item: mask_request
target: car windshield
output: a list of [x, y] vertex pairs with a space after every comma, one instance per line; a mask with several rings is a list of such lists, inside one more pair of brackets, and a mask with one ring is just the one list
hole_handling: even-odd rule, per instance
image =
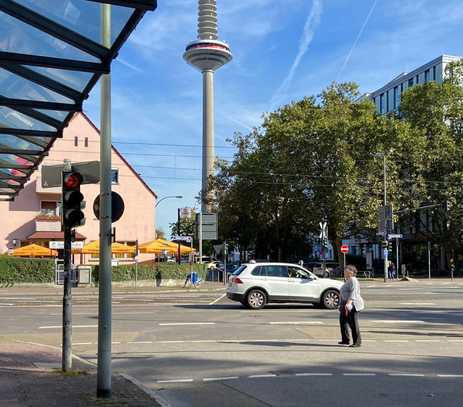
[[236, 269], [233, 273], [234, 276], [238, 276], [239, 275], [246, 269], [246, 265], [242, 265]]

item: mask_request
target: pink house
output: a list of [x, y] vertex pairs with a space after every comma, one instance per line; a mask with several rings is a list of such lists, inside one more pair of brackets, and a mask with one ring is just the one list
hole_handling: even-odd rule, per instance
[[[0, 202], [0, 254], [27, 243], [36, 243], [47, 246], [49, 241], [62, 240], [61, 224], [58, 205], [61, 198], [61, 188], [41, 188], [41, 166], [40, 166], [13, 202]], [[125, 202], [125, 212], [121, 219], [115, 224], [117, 241], [134, 246], [136, 240], [141, 243], [155, 239], [155, 207], [157, 195], [113, 146], [112, 150], [113, 190], [121, 195]], [[57, 140], [42, 165], [55, 165], [63, 163], [64, 158], [74, 162], [99, 161], [99, 131], [84, 113], [76, 113], [63, 133], [63, 138]], [[77, 239], [87, 242], [99, 239], [99, 222], [93, 214], [93, 201], [99, 193], [99, 184], [81, 186], [87, 205], [85, 209], [86, 225], [77, 228]], [[79, 259], [84, 262], [90, 259]]]

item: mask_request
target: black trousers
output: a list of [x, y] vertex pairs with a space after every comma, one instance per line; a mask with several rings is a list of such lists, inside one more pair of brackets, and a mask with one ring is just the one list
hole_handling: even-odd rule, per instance
[[344, 307], [340, 312], [340, 320], [339, 318], [342, 342], [349, 343], [350, 341], [349, 328], [352, 334], [353, 343], [359, 345], [361, 344], [361, 337], [358, 318], [358, 313], [354, 306], [353, 306], [352, 310], [346, 315]]

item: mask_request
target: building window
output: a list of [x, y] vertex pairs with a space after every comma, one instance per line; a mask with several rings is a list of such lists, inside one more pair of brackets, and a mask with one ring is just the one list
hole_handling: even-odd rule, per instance
[[41, 206], [40, 215], [47, 216], [56, 216], [58, 212], [57, 213], [57, 208], [58, 206], [56, 201], [41, 201]]
[[426, 84], [429, 80], [430, 69], [428, 69], [425, 71], [425, 75], [424, 80]]
[[389, 89], [386, 93], [386, 112], [388, 113], [390, 111], [389, 96]]
[[77, 147], [78, 145], [78, 138], [76, 135], [74, 138], [74, 146]]
[[437, 79], [437, 71], [436, 66], [433, 66], [433, 81], [436, 81]]
[[88, 137], [85, 137], [84, 142], [84, 146], [87, 147], [88, 147]]
[[400, 88], [400, 93], [402, 94], [404, 91], [404, 83], [401, 83]]
[[416, 75], [416, 79], [415, 83], [418, 84], [419, 84], [419, 74]]
[[112, 169], [111, 172], [111, 178], [112, 184], [119, 184], [119, 174], [118, 169]]
[[383, 92], [380, 96], [379, 111], [381, 115], [383, 112], [383, 106], [384, 98], [384, 94]]
[[393, 92], [393, 109], [396, 110], [397, 108], [398, 91], [398, 86], [395, 86]]
[[408, 81], [408, 86], [409, 88], [413, 86], [413, 78], [410, 78]]

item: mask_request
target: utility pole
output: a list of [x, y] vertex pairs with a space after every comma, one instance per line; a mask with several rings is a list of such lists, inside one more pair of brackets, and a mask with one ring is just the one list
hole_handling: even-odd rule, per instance
[[[180, 208], [178, 208], [177, 228], [177, 237], [179, 238], [181, 234], [180, 235], [181, 219], [180, 212], [181, 212]], [[178, 264], [181, 264], [181, 258], [180, 239], [178, 242], [177, 256], [178, 254]]]
[[225, 286], [227, 283], [227, 264], [228, 250], [228, 246], [226, 240], [224, 243], [224, 267], [223, 280]]
[[387, 154], [383, 153], [383, 168], [384, 190], [384, 213], [385, 221], [384, 240], [383, 244], [384, 250], [383, 255], [384, 261], [384, 282], [387, 282], [388, 276], [388, 241], [387, 237], [388, 231], [387, 206], [387, 172], [386, 155]]
[[[98, 327], [98, 351], [97, 358], [98, 362], [97, 381], [97, 397], [104, 398], [110, 398], [112, 393], [112, 384], [111, 380], [112, 374], [111, 360], [112, 344], [112, 306], [111, 301], [112, 297], [111, 228], [112, 224], [111, 191], [112, 187], [111, 179], [111, 74], [103, 74], [101, 78], [101, 109], [100, 118], [101, 122], [100, 151], [100, 227], [99, 280], [99, 304]], [[111, 5], [102, 3], [101, 8], [102, 45], [111, 48]]]

